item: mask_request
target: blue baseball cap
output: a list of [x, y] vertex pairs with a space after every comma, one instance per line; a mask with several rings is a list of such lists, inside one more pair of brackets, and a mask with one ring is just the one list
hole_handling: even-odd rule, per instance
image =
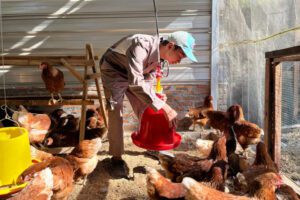
[[168, 35], [168, 37], [166, 38], [169, 42], [173, 42], [177, 45], [181, 47], [187, 57], [194, 62], [198, 62], [197, 59], [193, 53], [193, 49], [195, 44], [195, 40], [193, 36], [189, 33], [184, 31], [177, 31]]

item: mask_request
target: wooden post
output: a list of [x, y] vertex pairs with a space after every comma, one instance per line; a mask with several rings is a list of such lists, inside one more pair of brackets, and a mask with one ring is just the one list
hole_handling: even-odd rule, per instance
[[270, 147], [270, 136], [271, 132], [270, 115], [272, 104], [271, 106], [272, 100], [270, 95], [271, 91], [271, 81], [270, 72], [272, 64], [272, 59], [268, 58], [266, 58], [265, 77], [265, 101], [264, 120], [264, 134], [265, 132], [264, 138], [264, 142], [269, 152], [271, 152]]
[[282, 79], [281, 65], [277, 65], [280, 63], [273, 63], [273, 59], [267, 57], [266, 62], [265, 87], [265, 113], [264, 126], [265, 134], [264, 138], [268, 151], [275, 162], [280, 166], [281, 138], [281, 99], [282, 93], [281, 95], [282, 84], [281, 77]]
[[99, 72], [97, 72], [96, 65], [94, 58], [94, 56], [93, 49], [91, 44], [87, 44], [86, 46], [88, 53], [88, 59], [92, 59], [94, 61], [94, 65], [92, 65], [92, 70], [94, 75], [92, 75], [90, 76], [94, 79], [98, 95], [98, 99], [99, 99], [101, 113], [103, 117], [104, 121], [106, 127], [108, 127], [108, 119], [105, 110], [105, 106], [103, 100], [99, 83], [98, 77], [102, 78], [101, 77], [101, 73]]
[[276, 97], [274, 102], [274, 123], [274, 129], [273, 148], [272, 153], [273, 151], [273, 158], [275, 162], [280, 168], [281, 154], [281, 122], [282, 100], [282, 65], [278, 63], [276, 63], [272, 69], [274, 70], [274, 97]]

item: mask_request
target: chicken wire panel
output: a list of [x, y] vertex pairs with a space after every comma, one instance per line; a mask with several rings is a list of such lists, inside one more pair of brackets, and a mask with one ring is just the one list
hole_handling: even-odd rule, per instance
[[281, 124], [282, 128], [281, 141], [281, 170], [286, 173], [288, 177], [292, 180], [300, 187], [300, 145], [299, 141], [300, 135], [300, 75], [300, 62], [282, 62], [282, 99]]
[[216, 23], [219, 27], [216, 31], [217, 44], [214, 53], [216, 56], [211, 59], [215, 59], [212, 71], [217, 71], [218, 76], [216, 85], [220, 88], [214, 93], [218, 93], [218, 106], [220, 110], [225, 110], [231, 105], [237, 103], [243, 106], [246, 119], [258, 124], [263, 128], [264, 110], [265, 70], [265, 52], [286, 48], [299, 45], [300, 40], [299, 33], [299, 14], [300, 2], [291, 0], [263, 1], [228, 1], [223, 0], [217, 1], [216, 18]]

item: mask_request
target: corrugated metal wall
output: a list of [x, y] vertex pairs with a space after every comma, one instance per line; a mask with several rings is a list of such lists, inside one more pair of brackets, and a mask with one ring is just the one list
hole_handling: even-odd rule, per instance
[[[4, 0], [2, 3], [3, 52], [8, 55], [85, 55], [85, 44], [90, 43], [93, 45], [95, 54], [99, 56], [112, 44], [123, 36], [134, 33], [156, 34], [153, 1], [147, 0], [62, 0], [18, 1], [20, 0]], [[171, 67], [171, 72], [169, 77], [163, 80], [165, 84], [197, 84], [204, 82], [209, 86], [210, 78], [210, 66], [211, 12], [211, 1], [207, 0], [192, 0], [188, 1], [176, 0], [156, 0], [160, 33], [167, 33], [179, 30], [183, 30], [188, 31], [194, 35], [196, 39], [196, 52], [199, 62], [193, 64], [185, 62], [175, 67]], [[0, 76], [5, 75], [6, 83], [7, 88], [23, 89], [28, 88], [38, 89], [44, 87], [40, 75], [38, 67], [2, 67], [0, 69]], [[79, 82], [63, 67], [61, 69], [65, 72], [67, 88], [75, 88], [79, 86]], [[82, 73], [83, 69], [78, 68], [76, 69]], [[69, 92], [66, 89], [63, 94]]]

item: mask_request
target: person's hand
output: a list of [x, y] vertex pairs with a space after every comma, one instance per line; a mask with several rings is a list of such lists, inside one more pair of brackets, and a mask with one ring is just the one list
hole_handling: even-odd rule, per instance
[[169, 127], [173, 127], [176, 126], [176, 120], [177, 112], [171, 108], [168, 104], [165, 104], [162, 108], [165, 114], [165, 115], [169, 122]]

